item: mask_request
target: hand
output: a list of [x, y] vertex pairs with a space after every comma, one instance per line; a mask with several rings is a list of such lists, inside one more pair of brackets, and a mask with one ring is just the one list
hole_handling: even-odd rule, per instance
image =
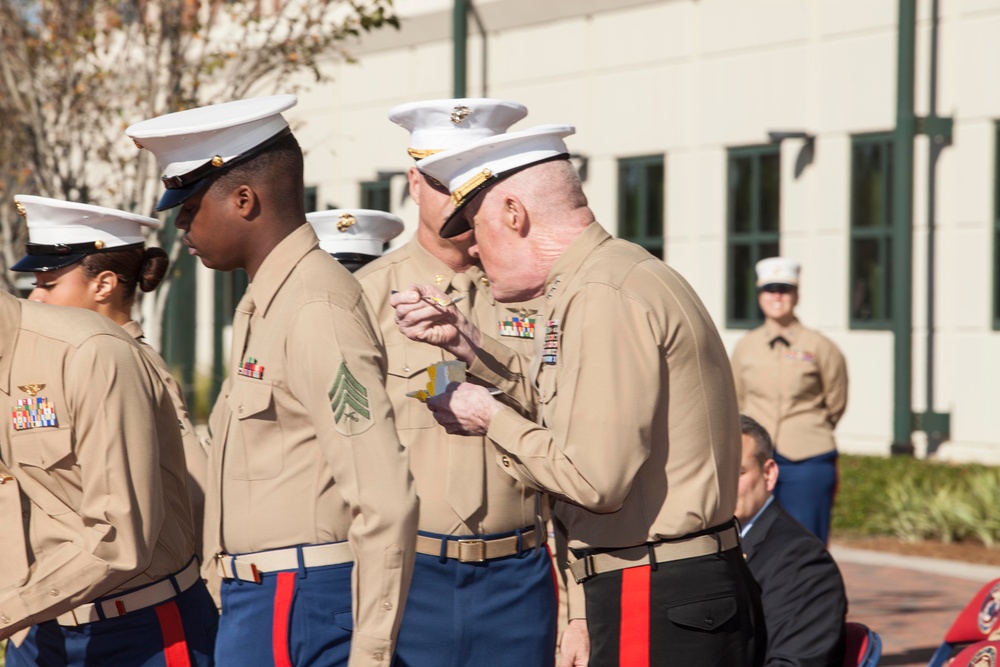
[[560, 646], [560, 660], [559, 667], [587, 667], [589, 662], [590, 648], [589, 636], [586, 619], [572, 619], [564, 630]]
[[452, 382], [444, 393], [429, 398], [426, 403], [435, 418], [449, 434], [468, 435], [486, 435], [493, 417], [503, 406], [493, 398], [487, 389], [479, 385]]
[[428, 285], [415, 285], [406, 290], [390, 294], [389, 305], [395, 309], [395, 321], [403, 335], [412, 340], [427, 343], [443, 348], [467, 364], [471, 364], [475, 357], [475, 350], [479, 345], [479, 330], [457, 309], [446, 295], [436, 288]]

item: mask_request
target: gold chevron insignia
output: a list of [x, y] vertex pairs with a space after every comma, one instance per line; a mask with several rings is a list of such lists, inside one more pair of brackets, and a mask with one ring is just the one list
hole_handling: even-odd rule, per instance
[[46, 384], [39, 384], [33, 383], [17, 387], [22, 391], [28, 394], [33, 398], [37, 396], [38, 392], [45, 388]]
[[371, 420], [367, 389], [352, 375], [346, 364], [342, 360], [328, 395], [335, 418], [335, 423], [340, 424], [342, 418], [357, 422], [361, 416], [366, 420]]

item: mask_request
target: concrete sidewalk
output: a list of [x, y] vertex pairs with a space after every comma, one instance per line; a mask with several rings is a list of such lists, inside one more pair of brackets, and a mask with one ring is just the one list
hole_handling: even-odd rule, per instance
[[904, 666], [925, 667], [942, 640], [945, 633], [958, 614], [985, 583], [1000, 576], [1000, 567], [994, 567], [833, 546], [831, 550], [844, 577], [849, 601], [848, 620], [865, 623], [882, 637], [883, 649], [880, 667]]

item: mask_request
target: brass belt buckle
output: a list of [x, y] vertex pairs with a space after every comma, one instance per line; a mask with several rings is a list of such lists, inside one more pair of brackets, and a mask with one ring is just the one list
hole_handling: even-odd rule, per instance
[[485, 541], [481, 539], [472, 539], [470, 540], [458, 540], [458, 558], [459, 562], [485, 562]]

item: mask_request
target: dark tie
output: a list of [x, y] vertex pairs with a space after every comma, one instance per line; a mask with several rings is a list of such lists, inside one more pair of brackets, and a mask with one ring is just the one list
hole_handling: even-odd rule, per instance
[[769, 342], [769, 346], [772, 350], [775, 346], [775, 345], [780, 343], [786, 347], [790, 347], [790, 342], [783, 336], [779, 334], [773, 338]]

